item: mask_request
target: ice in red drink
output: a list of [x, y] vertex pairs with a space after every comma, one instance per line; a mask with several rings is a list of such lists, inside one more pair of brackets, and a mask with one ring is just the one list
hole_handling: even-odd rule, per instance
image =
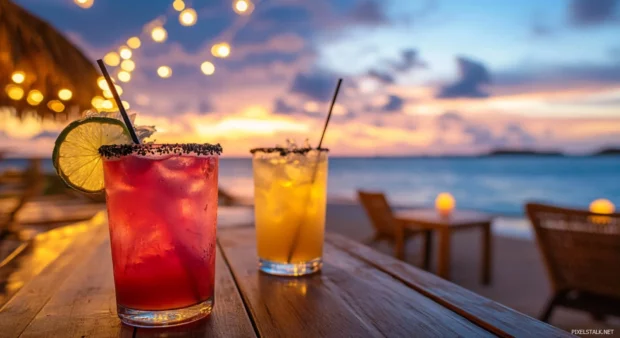
[[[158, 146], [146, 146], [150, 151], [122, 151], [114, 156], [104, 156], [104, 175], [116, 293], [119, 313], [123, 310], [159, 311], [179, 309], [207, 303], [211, 307], [214, 290], [216, 228], [218, 197], [218, 154], [196, 153], [182, 150], [157, 153]], [[133, 148], [146, 147], [142, 145]]]

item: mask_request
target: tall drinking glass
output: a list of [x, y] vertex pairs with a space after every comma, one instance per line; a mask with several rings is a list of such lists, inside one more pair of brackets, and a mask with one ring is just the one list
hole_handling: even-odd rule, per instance
[[205, 317], [211, 313], [214, 299], [216, 228], [218, 200], [218, 156], [221, 151], [220, 145], [194, 144], [156, 145], [152, 144], [103, 146], [99, 149], [103, 159], [104, 176], [118, 315], [124, 323], [134, 326], [155, 327], [179, 325]]
[[318, 150], [305, 148], [291, 150], [284, 148], [267, 148], [265, 149], [253, 149], [253, 170], [255, 194], [255, 217], [259, 263], [260, 270], [270, 274], [293, 276], [307, 275], [321, 269], [324, 237], [328, 160], [327, 149]]

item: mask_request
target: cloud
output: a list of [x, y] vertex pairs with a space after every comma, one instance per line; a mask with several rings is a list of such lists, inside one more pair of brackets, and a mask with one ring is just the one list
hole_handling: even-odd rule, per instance
[[419, 59], [419, 52], [415, 49], [406, 49], [401, 52], [401, 60], [392, 63], [392, 66], [395, 71], [404, 72], [408, 71], [414, 68], [427, 68], [427, 64]]
[[318, 101], [327, 101], [331, 96], [337, 81], [337, 77], [335, 75], [324, 72], [319, 71], [311, 73], [300, 73], [296, 75], [289, 91], [294, 94], [298, 94], [307, 98]]
[[383, 110], [389, 112], [398, 112], [402, 110], [404, 104], [404, 100], [400, 97], [395, 95], [390, 95], [388, 98], [388, 102], [383, 106]]
[[273, 108], [273, 112], [279, 114], [291, 114], [296, 112], [298, 110], [292, 105], [290, 105], [284, 101], [285, 100], [281, 98], [277, 98], [275, 101]]
[[590, 26], [606, 23], [618, 20], [616, 9], [620, 1], [616, 0], [572, 0], [570, 4], [568, 13], [569, 15], [569, 21], [572, 25], [581, 27]]
[[439, 129], [442, 130], [446, 130], [455, 125], [460, 125], [464, 120], [464, 118], [458, 113], [453, 111], [449, 111], [437, 116], [436, 121]]
[[351, 12], [350, 16], [353, 21], [357, 23], [374, 25], [381, 24], [388, 22], [388, 19], [382, 8], [377, 1], [369, 0], [364, 0], [357, 3]]
[[215, 108], [211, 101], [208, 100], [203, 98], [199, 103], [198, 106], [198, 112], [202, 114], [213, 112], [215, 109]]
[[382, 83], [387, 84], [391, 84], [395, 82], [395, 81], [394, 77], [390, 74], [386, 72], [382, 72], [374, 69], [372, 69], [368, 71], [367, 75], [372, 78]]
[[455, 83], [443, 86], [435, 97], [440, 98], [447, 98], [470, 97], [475, 98], [486, 97], [489, 95], [480, 88], [482, 85], [490, 83], [490, 76], [488, 70], [482, 63], [462, 57], [458, 57], [457, 62], [459, 70], [459, 78]]

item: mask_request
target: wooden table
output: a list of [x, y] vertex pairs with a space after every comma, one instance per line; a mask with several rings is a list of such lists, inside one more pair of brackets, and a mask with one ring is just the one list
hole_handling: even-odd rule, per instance
[[335, 234], [327, 234], [324, 250], [325, 265], [321, 273], [303, 278], [286, 278], [258, 273], [254, 230], [250, 227], [218, 230], [215, 303], [214, 312], [209, 318], [190, 325], [166, 329], [137, 329], [121, 324], [116, 314], [112, 267], [105, 217], [99, 217], [60, 254], [19, 290], [0, 310], [0, 337], [245, 337], [411, 337], [442, 336], [489, 337], [493, 336], [548, 337], [572, 336], [566, 332], [512, 310], [407, 264]]
[[[422, 228], [437, 231], [439, 236], [439, 247], [437, 271], [438, 276], [450, 280], [451, 261], [451, 237], [454, 231], [479, 227], [482, 231], [482, 256], [481, 279], [482, 283], [486, 285], [490, 283], [491, 279], [492, 255], [492, 240], [491, 225], [493, 218], [490, 214], [467, 210], [455, 210], [448, 216], [443, 216], [433, 209], [413, 209], [395, 212], [395, 217], [399, 222], [402, 227], [411, 227], [415, 229]], [[402, 258], [403, 254], [403, 245], [404, 229], [400, 229], [397, 233], [396, 257]], [[427, 252], [431, 252], [430, 248], [432, 241], [431, 232], [426, 232], [428, 248]], [[425, 268], [428, 269], [428, 261], [425, 261]]]

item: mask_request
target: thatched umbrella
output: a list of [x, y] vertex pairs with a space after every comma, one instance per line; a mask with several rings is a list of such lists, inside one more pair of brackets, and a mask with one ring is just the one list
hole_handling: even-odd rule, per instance
[[93, 63], [78, 49], [49, 24], [9, 0], [0, 0], [0, 108], [5, 107], [14, 108], [20, 117], [31, 110], [41, 117], [62, 120], [91, 108], [91, 100], [97, 95], [102, 95], [97, 85], [99, 74]]

